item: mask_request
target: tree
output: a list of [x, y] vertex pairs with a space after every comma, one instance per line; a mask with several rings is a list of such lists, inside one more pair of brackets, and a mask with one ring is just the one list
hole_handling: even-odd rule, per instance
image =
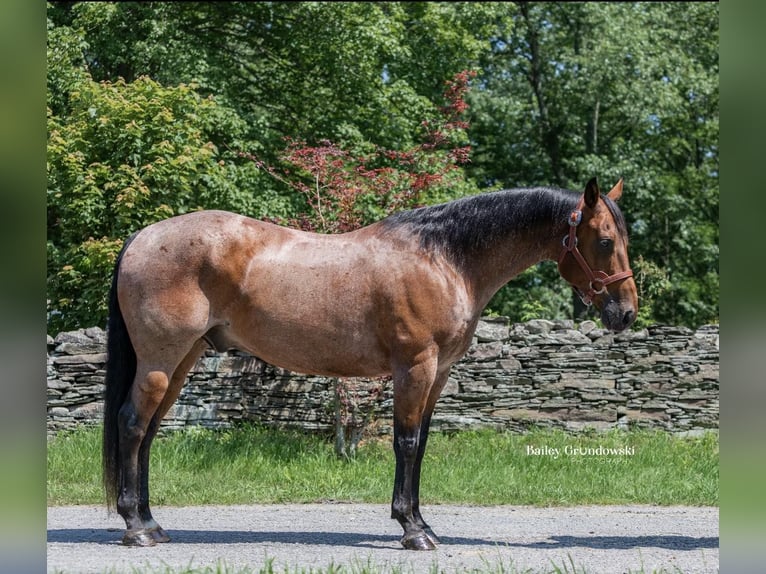
[[[348, 151], [377, 157], [367, 164], [367, 175], [393, 186], [392, 159], [377, 155], [377, 149], [405, 149], [427, 130], [419, 122], [437, 112], [433, 90], [463, 62], [477, 59], [481, 44], [467, 28], [490, 20], [492, 11], [482, 7], [372, 3], [69, 3], [49, 4], [48, 138], [48, 266], [51, 328], [58, 329], [103, 322], [108, 270], [124, 237], [158, 219], [193, 209], [222, 207], [255, 217], [294, 217], [306, 205], [304, 196], [272, 179], [229, 150], [243, 150], [274, 162], [286, 136], [315, 146], [330, 137]], [[446, 199], [466, 192], [457, 178], [453, 190], [445, 186], [428, 200]], [[385, 213], [384, 207], [362, 202], [367, 220]], [[410, 42], [422, 51], [426, 66], [412, 65]], [[428, 42], [413, 36], [422, 23], [422, 33], [437, 34], [438, 40]], [[398, 181], [391, 198], [406, 195]], [[455, 21], [456, 14], [466, 18], [466, 25]]]
[[[650, 284], [643, 289], [657, 294], [646, 320], [694, 325], [715, 319], [718, 313], [718, 5], [709, 3], [49, 3], [48, 105], [51, 130], [65, 135], [65, 141], [53, 142], [56, 162], [65, 157], [62, 146], [117, 169], [131, 163], [92, 142], [77, 141], [76, 125], [83, 125], [82, 85], [121, 86], [125, 94], [137, 95], [131, 86], [151, 79], [157, 91], [189, 88], [204, 102], [212, 95], [218, 115], [225, 119], [200, 126], [190, 111], [188, 121], [216, 148], [203, 172], [222, 159], [232, 178], [226, 191], [219, 192], [205, 207], [228, 201], [246, 215], [295, 216], [307, 206], [305, 195], [262, 174], [228, 148], [256, 154], [262, 160], [277, 166], [285, 137], [314, 148], [329, 140], [354, 157], [375, 155], [377, 149], [408, 150], [420, 140], [423, 118], [436, 115], [442, 82], [463, 68], [480, 71], [470, 96], [472, 163], [465, 168], [474, 188], [556, 185], [576, 189], [596, 174], [605, 185], [625, 177], [626, 191], [621, 204], [631, 227], [631, 256], [652, 271], [640, 274]], [[515, 319], [531, 316], [572, 317], [572, 292], [558, 279], [555, 264], [545, 263], [522, 275], [491, 302], [490, 309]], [[57, 193], [66, 194], [82, 184], [76, 177], [67, 181], [60, 165], [50, 172]], [[450, 200], [466, 190], [445, 186], [424, 201]], [[203, 182], [203, 187], [227, 185], [218, 174]], [[366, 218], [384, 212], [369, 203]], [[139, 140], [156, 137], [143, 126]], [[179, 196], [179, 209], [188, 209], [184, 193]], [[162, 202], [176, 209], [171, 192]], [[379, 159], [370, 169], [392, 167]], [[61, 252], [71, 247], [54, 241], [54, 248]]]
[[[662, 4], [638, 3], [532, 3], [520, 2], [510, 30], [500, 30], [485, 61], [484, 89], [474, 93], [471, 137], [476, 150], [469, 174], [489, 185], [532, 185], [545, 182], [578, 190], [594, 174], [611, 183], [625, 176], [626, 192], [621, 203], [631, 229], [631, 252], [667, 274], [668, 291], [654, 302], [653, 320], [694, 325], [716, 319], [718, 312], [718, 7], [714, 4], [686, 3]], [[523, 277], [492, 304], [505, 306], [536, 282], [537, 277], [556, 273], [551, 265], [543, 265], [539, 273]], [[560, 296], [550, 297], [551, 306], [560, 308]]]
[[121, 76], [127, 83], [144, 74], [164, 85], [195, 82], [201, 94], [214, 94], [249, 123], [252, 138], [262, 143], [263, 150], [279, 149], [283, 135], [314, 144], [325, 138], [348, 147], [372, 144], [396, 149], [416, 142], [420, 119], [434, 112], [434, 101], [440, 96], [442, 82], [460, 70], [472, 68], [478, 60], [497, 13], [495, 4], [366, 2], [174, 3], [149, 2], [74, 3], [49, 8], [54, 24], [82, 30], [85, 44], [84, 55], [93, 79], [115, 81]]
[[[246, 145], [236, 137], [244, 131], [242, 122], [233, 111], [221, 106], [212, 98], [202, 98], [190, 85], [166, 88], [143, 76], [129, 84], [123, 81], [98, 83], [85, 79], [69, 92], [69, 114], [61, 119], [48, 110], [48, 186], [47, 217], [49, 324], [54, 329], [74, 328], [83, 325], [104, 325], [106, 317], [106, 297], [113, 264], [124, 239], [134, 231], [161, 219], [195, 209], [220, 208], [252, 213], [287, 213], [286, 202], [274, 194], [269, 195], [271, 187], [252, 183], [265, 179], [249, 162], [238, 161], [226, 146], [240, 147]], [[264, 192], [256, 196], [249, 189], [259, 189]]]

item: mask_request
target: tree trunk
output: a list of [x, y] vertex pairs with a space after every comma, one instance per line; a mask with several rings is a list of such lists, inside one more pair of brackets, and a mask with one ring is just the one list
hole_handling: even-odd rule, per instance
[[527, 77], [535, 97], [540, 117], [540, 123], [541, 141], [550, 161], [551, 171], [553, 179], [552, 183], [560, 186], [564, 186], [564, 177], [560, 145], [561, 126], [557, 124], [551, 119], [544, 92], [543, 79], [543, 58], [540, 51], [539, 35], [536, 22], [531, 22], [528, 2], [519, 3], [519, 9], [524, 19], [526, 26], [526, 39], [529, 50], [529, 66]]
[[[351, 459], [355, 457], [358, 445], [361, 440], [375, 404], [365, 405], [358, 395], [358, 388], [352, 388], [350, 380], [339, 378], [334, 380], [333, 387], [334, 393], [335, 431], [335, 451], [338, 458]], [[353, 393], [357, 393], [356, 400], [351, 399]]]
[[598, 152], [598, 130], [600, 106], [600, 100], [597, 99], [594, 105], [593, 112], [588, 119], [588, 124], [586, 130], [586, 135], [585, 139], [586, 147], [586, 154], [596, 155]]
[[334, 445], [336, 455], [341, 458], [346, 458], [347, 454], [346, 439], [342, 398], [340, 387], [342, 383], [339, 379], [333, 379], [333, 386], [334, 407], [335, 421], [335, 441]]

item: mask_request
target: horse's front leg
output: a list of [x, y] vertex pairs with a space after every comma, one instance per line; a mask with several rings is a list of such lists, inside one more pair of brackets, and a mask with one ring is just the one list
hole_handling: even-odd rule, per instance
[[416, 428], [407, 428], [400, 425], [395, 425], [394, 432], [394, 449], [396, 460], [396, 468], [391, 517], [397, 520], [405, 530], [400, 542], [406, 549], [419, 550], [432, 550], [437, 547], [427, 534], [422, 524], [422, 517], [419, 521], [415, 516], [413, 501], [414, 469], [417, 456], [420, 430]]
[[412, 508], [413, 517], [417, 525], [421, 527], [433, 544], [438, 546], [441, 542], [439, 538], [432, 529], [425, 521], [421, 514], [419, 505], [420, 499], [419, 495], [420, 487], [420, 478], [422, 461], [427, 441], [430, 423], [430, 414], [422, 419], [418, 449], [414, 466], [413, 473]]
[[432, 550], [437, 547], [426, 531], [427, 526], [420, 515], [418, 507], [419, 467], [418, 459], [422, 459], [421, 440], [423, 423], [429, 423], [423, 420], [423, 415], [435, 377], [436, 365], [435, 358], [417, 364], [409, 368], [394, 369], [394, 447], [396, 466], [391, 516], [399, 522], [405, 531], [400, 543], [407, 549], [418, 550]]
[[425, 451], [429, 433], [429, 429], [432, 415], [435, 405], [449, 377], [449, 368], [446, 371], [438, 375], [431, 389], [422, 419], [419, 440], [418, 450], [413, 471], [413, 516], [418, 525], [425, 531], [431, 541], [437, 546], [441, 543], [440, 539], [422, 517], [419, 506], [420, 481], [422, 461]]

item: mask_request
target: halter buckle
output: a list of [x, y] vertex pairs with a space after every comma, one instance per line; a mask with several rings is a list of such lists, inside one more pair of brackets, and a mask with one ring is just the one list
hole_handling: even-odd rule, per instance
[[580, 223], [582, 219], [582, 210], [575, 210], [571, 212], [569, 217], [568, 222], [571, 227], [577, 227]]

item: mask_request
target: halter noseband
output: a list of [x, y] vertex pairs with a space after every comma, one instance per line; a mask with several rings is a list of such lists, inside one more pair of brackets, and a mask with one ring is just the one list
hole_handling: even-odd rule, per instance
[[593, 271], [577, 247], [578, 241], [575, 231], [582, 220], [582, 210], [584, 203], [584, 195], [568, 218], [569, 232], [562, 240], [563, 248], [558, 260], [559, 272], [561, 273], [561, 265], [567, 253], [571, 253], [590, 281], [588, 290], [584, 293], [572, 283], [572, 285], [580, 296], [584, 304], [588, 306], [592, 305], [594, 295], [606, 293], [606, 286], [617, 281], [634, 276], [631, 269], [610, 275], [601, 270]]

